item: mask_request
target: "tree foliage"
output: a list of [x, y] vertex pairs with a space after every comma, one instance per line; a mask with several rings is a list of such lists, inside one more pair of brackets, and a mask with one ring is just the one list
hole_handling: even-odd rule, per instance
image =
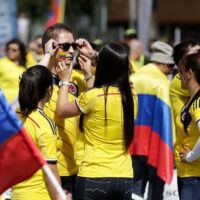
[[26, 13], [27, 16], [32, 20], [41, 20], [45, 19], [45, 18], [47, 14], [50, 10], [50, 0], [17, 0], [18, 8], [18, 12], [22, 12]]
[[[17, 0], [18, 6], [18, 12], [22, 12], [26, 13], [28, 17], [32, 20], [44, 20], [51, 9], [51, 0]], [[73, 17], [71, 18], [77, 17], [77, 15], [85, 14], [91, 17], [93, 15], [93, 11], [94, 5], [96, 1], [94, 0], [66, 0], [66, 17]]]

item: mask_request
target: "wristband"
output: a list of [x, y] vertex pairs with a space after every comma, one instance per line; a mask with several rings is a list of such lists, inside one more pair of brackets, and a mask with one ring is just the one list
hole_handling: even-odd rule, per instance
[[70, 86], [70, 82], [68, 81], [60, 80], [58, 84], [59, 87], [63, 85], [65, 85]]

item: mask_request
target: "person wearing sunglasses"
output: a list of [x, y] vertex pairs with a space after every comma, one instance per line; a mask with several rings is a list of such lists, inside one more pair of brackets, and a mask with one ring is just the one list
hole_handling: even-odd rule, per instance
[[[59, 136], [58, 143], [60, 143], [61, 148], [59, 149], [58, 160], [58, 170], [61, 177], [61, 181], [63, 188], [70, 192], [74, 195], [75, 191], [75, 185], [76, 175], [78, 171], [78, 167], [75, 159], [73, 154], [76, 154], [76, 148], [81, 149], [80, 154], [79, 152], [77, 157], [81, 157], [79, 154], [82, 155], [82, 148], [77, 147], [77, 140], [80, 141], [81, 146], [83, 143], [77, 138], [79, 134], [78, 125], [79, 118], [75, 117], [67, 119], [63, 119], [57, 115], [55, 111], [59, 88], [62, 84], [66, 84], [65, 82], [61, 81], [57, 75], [56, 68], [60, 62], [65, 62], [68, 67], [72, 63], [74, 54], [77, 49], [81, 57], [83, 56], [92, 57], [94, 53], [93, 49], [87, 41], [83, 39], [79, 39], [75, 42], [72, 30], [64, 24], [56, 24], [49, 27], [44, 33], [42, 37], [42, 43], [44, 54], [44, 56], [40, 63], [41, 64], [48, 67], [52, 73], [54, 85], [53, 86], [53, 94], [49, 102], [45, 106], [44, 111], [50, 118], [54, 120], [58, 127], [58, 132]], [[73, 100], [83, 91], [87, 88], [94, 79], [91, 72], [91, 65], [86, 68], [82, 68], [82, 70], [77, 70], [73, 69], [69, 85], [70, 90], [69, 95], [69, 99]]]
[[33, 41], [30, 42], [27, 55], [26, 57], [27, 61], [27, 67], [29, 67], [35, 65], [39, 63], [43, 56], [42, 41], [42, 37], [41, 35], [37, 35], [33, 40]]
[[[82, 93], [79, 97], [72, 101], [69, 98], [69, 82], [72, 68], [71, 64], [69, 68], [63, 61], [59, 65], [56, 69], [59, 76], [66, 84], [61, 85], [57, 102], [56, 112], [60, 116], [64, 118], [80, 115], [80, 129], [85, 137], [85, 143], [84, 154], [77, 177], [76, 192], [75, 200], [95, 200], [99, 199], [106, 200], [132, 200], [132, 180], [133, 174], [131, 157], [129, 153], [129, 149], [134, 133], [134, 118], [137, 112], [137, 97], [131, 87], [129, 81], [129, 62], [127, 49], [122, 45], [118, 43], [109, 43], [103, 47], [99, 53], [96, 69], [94, 87]], [[91, 65], [91, 60], [85, 57], [80, 62], [81, 65]]]
[[18, 39], [14, 39], [9, 41], [6, 45], [5, 51], [6, 55], [2, 58], [0, 60], [0, 86], [4, 93], [7, 99], [11, 104], [15, 104], [17, 100], [19, 76], [22, 74], [26, 67], [26, 52], [24, 44], [19, 40]]

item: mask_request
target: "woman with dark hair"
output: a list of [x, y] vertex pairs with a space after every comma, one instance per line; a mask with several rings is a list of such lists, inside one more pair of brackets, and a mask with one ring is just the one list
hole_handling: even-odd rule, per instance
[[179, 142], [176, 142], [175, 147], [175, 157], [178, 170], [178, 185], [180, 200], [186, 200], [190, 199], [195, 200], [199, 200], [200, 198], [200, 144], [200, 140], [199, 136], [200, 132], [200, 51], [196, 52], [198, 53], [191, 54], [182, 59], [179, 64], [179, 68], [181, 83], [181, 88], [189, 90], [189, 96], [182, 109], [179, 117], [175, 118], [179, 135], [177, 136]]
[[[70, 75], [71, 75], [72, 66], [66, 66], [64, 62], [60, 62], [57, 68], [57, 72], [61, 80], [59, 84], [60, 88], [56, 112], [63, 117], [71, 117], [77, 115], [81, 115], [80, 128], [83, 132], [85, 136], [84, 153], [80, 166], [77, 181], [76, 200], [89, 199], [104, 199], [127, 200], [131, 199], [132, 189], [132, 181], [133, 173], [131, 159], [128, 149], [133, 138], [134, 122], [134, 115], [137, 107], [137, 98], [130, 86], [129, 81], [129, 68], [128, 53], [122, 45], [115, 43], [110, 43], [100, 51], [97, 63], [94, 87], [86, 92], [82, 93], [75, 101], [69, 103], [66, 97], [68, 95]], [[79, 62], [82, 67], [91, 66], [91, 61], [83, 55], [79, 55]]]
[[23, 72], [25, 70], [26, 62], [26, 52], [25, 47], [21, 41], [17, 39], [13, 39], [6, 44], [5, 53], [6, 53], [5, 57], [1, 58], [0, 61], [0, 85], [2, 90], [3, 90], [6, 97], [11, 104], [15, 99], [16, 101], [18, 90], [18, 85], [19, 77]]
[[[44, 104], [51, 98], [52, 92], [52, 76], [50, 71], [46, 67], [39, 65], [37, 65], [30, 68], [24, 72], [20, 81], [19, 88], [19, 96], [18, 96], [20, 108], [16, 111], [18, 115], [22, 121], [29, 135], [34, 142], [40, 150], [47, 162], [50, 168], [59, 182], [60, 180], [57, 169], [56, 162], [57, 164], [56, 137], [56, 127], [54, 122], [47, 117], [43, 111]], [[48, 178], [43, 174], [42, 170], [38, 170], [32, 177], [25, 181], [16, 185], [12, 189], [12, 200], [16, 200], [29, 199], [34, 200], [43, 199], [47, 200], [60, 198], [59, 194], [57, 193]]]

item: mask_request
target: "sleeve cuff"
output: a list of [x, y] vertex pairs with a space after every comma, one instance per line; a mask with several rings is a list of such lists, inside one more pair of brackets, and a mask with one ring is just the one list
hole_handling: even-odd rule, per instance
[[193, 151], [191, 151], [187, 154], [186, 159], [186, 161], [189, 162], [194, 162], [192, 161], [196, 160], [196, 158]]
[[76, 98], [75, 101], [75, 102], [79, 110], [82, 114], [86, 114], [80, 106]]

